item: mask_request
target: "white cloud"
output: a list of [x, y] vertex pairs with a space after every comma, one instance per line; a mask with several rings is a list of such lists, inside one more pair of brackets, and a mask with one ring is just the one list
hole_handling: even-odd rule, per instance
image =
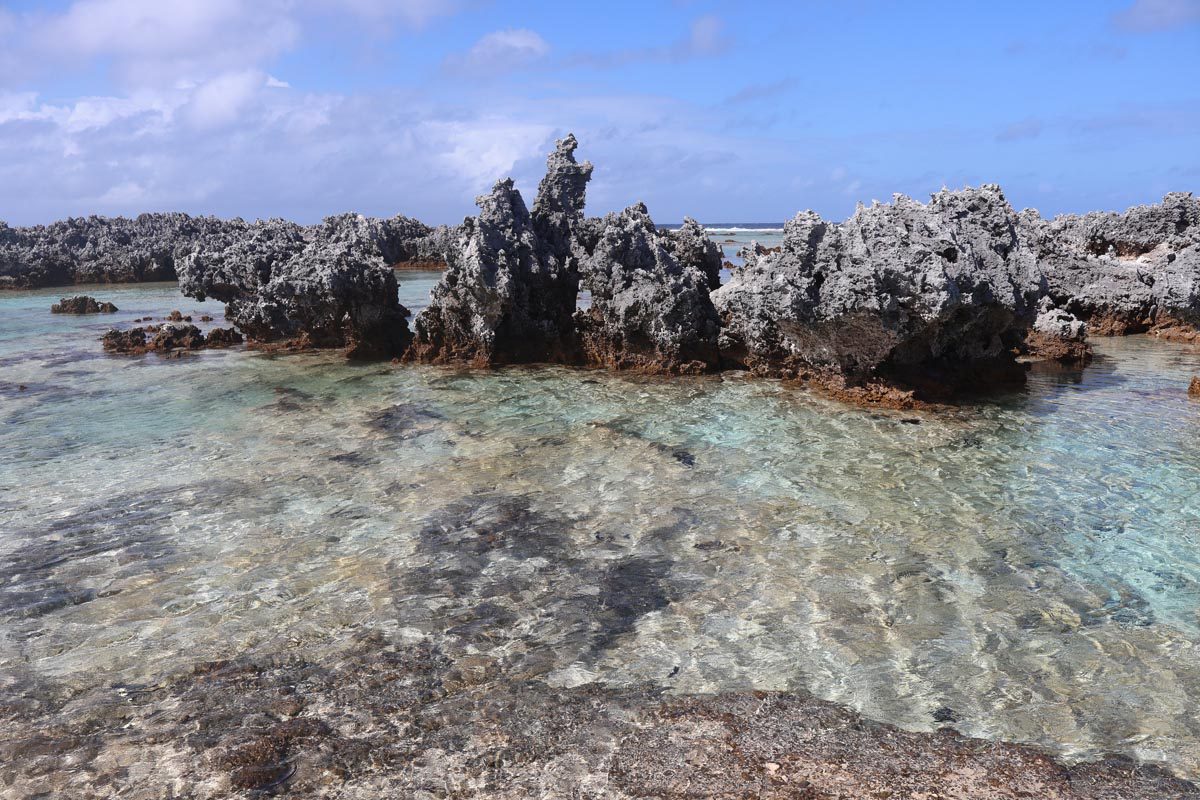
[[690, 56], [703, 55], [715, 55], [724, 51], [728, 45], [728, 40], [725, 34], [725, 24], [720, 18], [713, 15], [705, 15], [694, 20], [691, 26], [689, 36], [683, 48], [686, 54]]
[[489, 33], [476, 42], [467, 53], [453, 56], [447, 60], [447, 65], [453, 69], [481, 73], [493, 73], [502, 72], [526, 66], [550, 53], [550, 46], [537, 32], [527, 29], [506, 29]]
[[272, 75], [268, 75], [266, 79], [266, 87], [271, 88], [289, 89], [291, 88], [290, 84], [277, 78]]
[[211, 128], [229, 124], [237, 120], [245, 108], [250, 105], [263, 87], [267, 86], [267, 77], [256, 69], [223, 74], [199, 86], [194, 92], [185, 110], [190, 122], [200, 128]]
[[1114, 15], [1113, 20], [1117, 27], [1132, 32], [1152, 32], [1166, 30], [1200, 22], [1200, 0], [1135, 0], [1130, 6]]
[[514, 167], [520, 159], [537, 157], [555, 130], [545, 123], [524, 122], [502, 117], [486, 117], [462, 121], [430, 121], [423, 124], [418, 132], [419, 137], [428, 141], [440, 141], [445, 143], [438, 154], [438, 160], [451, 173], [479, 193], [485, 191], [498, 179], [511, 175]]
[[124, 85], [134, 87], [188, 87], [237, 70], [260, 69], [301, 43], [305, 29], [321, 25], [321, 14], [362, 21], [375, 28], [395, 22], [412, 29], [420, 28], [435, 18], [457, 12], [459, 4], [442, 0], [75, 0], [60, 12], [32, 12], [19, 17], [0, 8], [0, 85], [26, 79], [32, 75], [53, 72], [61, 76], [66, 68], [86, 69], [102, 59]]

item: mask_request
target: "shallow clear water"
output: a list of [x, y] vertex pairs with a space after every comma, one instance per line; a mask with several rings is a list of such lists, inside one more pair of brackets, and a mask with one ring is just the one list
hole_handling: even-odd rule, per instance
[[[913, 729], [932, 729], [949, 708], [965, 734], [1043, 744], [1073, 759], [1111, 750], [1167, 764], [1182, 776], [1200, 778], [1200, 406], [1185, 396], [1200, 353], [1142, 338], [1099, 341], [1097, 362], [1083, 373], [1034, 372], [1025, 392], [938, 415], [864, 411], [740, 375], [661, 380], [556, 367], [481, 371], [347, 364], [335, 355], [274, 356], [237, 350], [170, 358], [103, 356], [97, 337], [112, 324], [178, 309], [220, 317], [220, 306], [182, 299], [172, 284], [89, 289], [122, 309], [116, 316], [51, 317], [47, 307], [63, 290], [0, 294], [0, 692], [21, 694], [155, 681], [202, 661], [254, 652], [335, 659], [340, 644], [369, 627], [396, 639], [434, 638], [450, 653], [487, 653], [515, 674], [555, 685], [655, 683], [685, 693], [737, 688], [803, 689]], [[402, 302], [418, 310], [436, 275], [402, 274]]]

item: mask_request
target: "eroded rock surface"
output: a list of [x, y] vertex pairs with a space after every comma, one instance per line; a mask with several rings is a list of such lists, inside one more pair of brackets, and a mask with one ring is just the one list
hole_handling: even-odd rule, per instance
[[99, 217], [72, 218], [47, 225], [12, 228], [0, 221], [0, 288], [31, 288], [91, 283], [125, 283], [176, 279], [177, 260], [193, 248], [244, 224], [239, 220], [221, 220], [211, 217], [194, 217], [180, 213], [144, 214], [132, 219]]
[[571, 362], [576, 359], [577, 345], [572, 316], [576, 306], [579, 279], [573, 231], [581, 221], [587, 183], [593, 167], [576, 162], [574, 136], [560, 140], [548, 160], [532, 215], [510, 178], [496, 183], [491, 193], [477, 199], [480, 215], [464, 220], [458, 246], [451, 254], [447, 272], [432, 293], [430, 306], [416, 318], [412, 358], [439, 363], [464, 362], [481, 365], [538, 362]]
[[720, 272], [725, 263], [720, 246], [708, 236], [706, 229], [690, 217], [685, 217], [683, 225], [678, 229], [661, 231], [663, 247], [681, 264], [699, 270], [706, 278], [708, 288], [715, 291], [720, 285]]
[[840, 390], [897, 381], [934, 396], [958, 387], [1022, 380], [1009, 350], [1033, 321], [1041, 283], [1034, 254], [1019, 240], [1017, 216], [996, 185], [935, 194], [928, 205], [898, 195], [893, 204], [862, 207], [845, 223], [829, 223], [812, 212], [803, 212], [786, 224], [781, 249], [748, 253], [746, 264], [712, 296], [723, 323], [721, 341], [723, 356], [760, 374], [802, 378]]
[[50, 311], [55, 314], [75, 314], [79, 315], [101, 313], [115, 313], [119, 309], [110, 302], [101, 302], [90, 296], [63, 297], [59, 303], [52, 305]]
[[227, 348], [243, 342], [243, 337], [235, 329], [213, 329], [207, 336], [195, 325], [177, 322], [170, 322], [161, 325], [141, 327], [125, 330], [110, 329], [101, 339], [104, 350], [113, 354], [135, 355], [153, 352], [169, 355], [184, 351], [192, 351], [209, 348]]
[[678, 260], [667, 247], [667, 241], [679, 242], [659, 235], [644, 204], [637, 204], [618, 214], [605, 216], [596, 245], [582, 267], [582, 286], [591, 293], [591, 305], [577, 313], [576, 318], [585, 359], [588, 363], [618, 368], [658, 372], [695, 373], [711, 370], [720, 364], [717, 342], [720, 321], [709, 297], [709, 278], [693, 252], [681, 247], [688, 261]]
[[1096, 212], [1080, 216], [1066, 215], [1045, 222], [1034, 211], [1021, 214], [1022, 233], [1036, 253], [1047, 282], [1047, 292], [1056, 304], [1086, 321], [1093, 336], [1162, 331], [1166, 338], [1192, 338], [1200, 316], [1200, 200], [1189, 193], [1172, 193], [1159, 204], [1133, 207], [1122, 213]]
[[1025, 350], [1031, 357], [1067, 363], [1085, 363], [1092, 358], [1091, 348], [1087, 341], [1087, 325], [1068, 311], [1054, 306], [1050, 297], [1044, 297], [1039, 304], [1038, 314], [1025, 342]]
[[226, 316], [253, 341], [268, 343], [288, 342], [307, 347], [344, 347], [354, 356], [401, 356], [408, 343], [407, 310], [399, 303], [396, 279], [383, 254], [395, 255], [388, 228], [361, 217], [327, 219], [311, 241], [301, 227], [279, 220], [253, 224], [243, 235], [231, 237], [221, 246], [196, 250], [181, 261], [180, 286], [185, 295], [201, 300], [211, 297], [226, 304]]

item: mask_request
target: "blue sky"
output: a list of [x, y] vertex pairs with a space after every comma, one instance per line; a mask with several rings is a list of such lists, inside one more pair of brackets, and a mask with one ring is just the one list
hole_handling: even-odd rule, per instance
[[1014, 207], [1036, 207], [1045, 215], [1158, 201], [1167, 190], [1200, 191], [1200, 0], [1081, 0], [1074, 2], [724, 2], [718, 0], [566, 3], [405, 0], [84, 0], [0, 2], [0, 218], [21, 225], [79, 214], [169, 210], [311, 221], [348, 209], [381, 216], [402, 212], [432, 223], [459, 221], [494, 180], [512, 174], [530, 202], [548, 147], [567, 130], [580, 137], [580, 155], [596, 164], [587, 211], [598, 214], [644, 200], [657, 221], [780, 221], [807, 207], [840, 220], [860, 201], [889, 200], [895, 191], [922, 198], [942, 187], [1000, 182]]

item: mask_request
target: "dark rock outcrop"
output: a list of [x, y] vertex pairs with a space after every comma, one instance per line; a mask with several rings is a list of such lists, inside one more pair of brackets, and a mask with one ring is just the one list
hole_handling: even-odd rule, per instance
[[387, 264], [414, 265], [439, 270], [457, 241], [455, 230], [444, 226], [434, 229], [403, 215], [381, 220], [350, 213], [329, 217], [320, 224], [307, 227], [280, 220], [251, 223], [236, 218], [227, 220], [171, 213], [141, 215], [133, 219], [97, 217], [73, 218], [42, 226], [12, 228], [0, 221], [0, 288], [25, 288], [92, 283], [126, 283], [176, 279], [180, 261], [194, 252], [215, 253], [238, 247], [241, 239], [251, 239], [240, 247], [245, 255], [263, 254], [263, 236], [285, 236], [302, 242], [347, 246], [355, 257], [366, 261], [380, 258]]
[[591, 294], [591, 306], [575, 314], [584, 356], [588, 363], [618, 368], [658, 372], [697, 373], [715, 368], [720, 362], [717, 344], [719, 321], [708, 294], [709, 278], [695, 260], [679, 261], [667, 248], [667, 239], [658, 234], [645, 206], [639, 203], [618, 214], [605, 216], [598, 240], [582, 267], [582, 284]]
[[111, 330], [102, 337], [102, 344], [105, 352], [134, 355], [150, 352], [157, 352], [169, 355], [179, 351], [191, 351], [209, 348], [226, 348], [243, 342], [243, 337], [234, 329], [215, 329], [206, 336], [194, 325], [183, 323], [168, 323], [158, 326], [137, 327], [129, 330]]
[[1025, 340], [1025, 353], [1034, 358], [1065, 363], [1086, 363], [1092, 359], [1091, 348], [1087, 341], [1087, 325], [1068, 311], [1055, 307], [1050, 297], [1044, 297], [1040, 303], [1037, 317]]
[[50, 311], [55, 314], [75, 314], [79, 315], [101, 313], [115, 313], [119, 309], [110, 302], [100, 302], [89, 296], [63, 297], [59, 303], [52, 305]]
[[114, 353], [129, 354], [139, 354], [147, 351], [146, 329], [140, 327], [125, 331], [113, 329], [107, 332], [102, 338], [102, 344], [105, 351]]
[[303, 229], [279, 219], [250, 226], [246, 234], [228, 239], [222, 246], [196, 250], [180, 262], [180, 286], [184, 294], [200, 300], [210, 297], [226, 303], [226, 314], [252, 341], [268, 343], [287, 342], [306, 347], [346, 347], [350, 356], [400, 356], [408, 344], [407, 310], [399, 304], [396, 277], [381, 253], [393, 246], [385, 231], [364, 218], [343, 218], [328, 219], [315, 239], [308, 242]]
[[185, 323], [171, 323], [160, 326], [146, 347], [154, 351], [189, 350], [202, 349], [205, 345], [205, 338], [202, 332], [194, 325]]
[[1200, 376], [1194, 376], [1189, 384], [1188, 393], [1190, 397], [1200, 399]]
[[411, 358], [438, 363], [465, 362], [479, 365], [539, 362], [570, 362], [576, 360], [577, 346], [573, 320], [579, 282], [575, 228], [580, 225], [591, 164], [578, 164], [573, 156], [577, 145], [572, 135], [557, 142], [531, 214], [510, 178], [496, 183], [491, 193], [477, 199], [481, 214], [464, 220], [458, 246], [451, 254], [446, 274], [432, 292], [431, 305], [417, 317]]
[[747, 253], [746, 264], [712, 296], [724, 326], [721, 336], [723, 357], [758, 373], [803, 379], [837, 390], [899, 384], [931, 397], [1000, 382], [1020, 381], [1024, 375], [1009, 351], [1033, 321], [1040, 285], [1035, 257], [1019, 238], [1017, 216], [996, 185], [935, 194], [928, 205], [898, 195], [893, 204], [862, 207], [845, 223], [828, 223], [812, 212], [803, 212], [787, 223], [780, 251]]
[[1121, 335], [1130, 333], [1159, 332], [1166, 338], [1194, 338], [1200, 315], [1200, 200], [1189, 193], [1169, 193], [1160, 204], [1133, 207], [1122, 213], [1096, 212], [1080, 216], [1066, 215], [1045, 222], [1034, 211], [1021, 214], [1022, 235], [1036, 253], [1047, 284], [1046, 291], [1056, 304], [1086, 321], [1092, 335]]
[[244, 338], [235, 328], [216, 328], [209, 331], [205, 339], [205, 346], [210, 349], [225, 348], [241, 344], [244, 342]]

